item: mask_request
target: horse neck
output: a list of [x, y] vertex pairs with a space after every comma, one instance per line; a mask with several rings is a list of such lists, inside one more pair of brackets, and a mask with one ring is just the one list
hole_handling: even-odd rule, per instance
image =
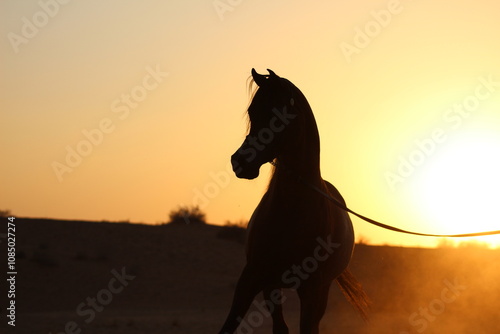
[[[319, 137], [316, 126], [309, 133], [305, 133], [304, 136], [295, 136], [296, 140], [287, 143], [286, 148], [278, 155], [274, 172], [270, 183], [270, 187], [278, 188], [286, 192], [292, 188], [298, 186], [296, 181], [298, 177], [311, 183], [317, 184], [321, 183], [320, 163], [320, 156]], [[307, 140], [302, 139], [307, 138]]]
[[294, 177], [300, 177], [311, 182], [321, 178], [319, 163], [319, 153], [313, 155], [314, 152], [308, 151], [303, 154], [297, 154], [290, 157], [290, 156], [281, 157], [277, 159], [276, 174], [282, 177], [287, 177], [291, 175]]

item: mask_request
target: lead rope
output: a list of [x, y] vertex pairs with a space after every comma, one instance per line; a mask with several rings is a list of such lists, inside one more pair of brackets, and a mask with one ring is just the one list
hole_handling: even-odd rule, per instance
[[384, 224], [372, 219], [359, 214], [345, 206], [334, 198], [329, 195], [316, 186], [306, 181], [299, 177], [298, 181], [310, 187], [327, 198], [340, 208], [358, 217], [367, 222], [382, 228], [397, 232], [415, 235], [421, 236], [438, 237], [450, 237], [454, 238], [461, 237], [471, 237], [480, 236], [495, 235], [500, 234], [500, 230], [480, 232], [473, 233], [457, 234], [432, 234], [415, 232], [404, 230], [399, 228]]
[[[350, 213], [367, 222], [376, 226], [393, 231], [408, 234], [420, 236], [437, 237], [452, 237], [450, 238], [469, 237], [495, 235], [500, 234], [500, 230], [480, 232], [473, 233], [457, 234], [432, 234], [415, 232], [409, 231], [385, 224], [364, 216], [350, 209], [346, 206], [313, 184], [303, 179], [302, 177], [298, 176], [297, 181], [306, 185], [322, 195], [331, 201], [337, 206], [345, 211]], [[271, 164], [276, 167], [277, 165], [275, 161], [272, 161]]]

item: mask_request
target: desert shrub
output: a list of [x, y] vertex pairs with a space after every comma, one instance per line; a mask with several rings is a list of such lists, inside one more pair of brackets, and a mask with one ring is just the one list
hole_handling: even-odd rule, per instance
[[361, 234], [358, 238], [357, 243], [359, 245], [369, 245], [370, 241], [366, 236], [362, 235]]
[[456, 246], [456, 245], [455, 241], [449, 238], [440, 238], [437, 244], [436, 248], [446, 249], [455, 248]]
[[475, 240], [467, 240], [469, 241], [464, 241], [460, 242], [458, 246], [459, 248], [470, 249], [489, 249], [489, 245], [487, 242], [483, 242]]
[[237, 223], [226, 222], [225, 226], [222, 226], [221, 228], [216, 235], [217, 238], [228, 240], [232, 240], [240, 243], [244, 243], [246, 238], [246, 223], [241, 222]]
[[0, 210], [0, 218], [4, 218], [12, 216], [11, 215], [11, 211], [9, 210]]
[[206, 224], [206, 216], [204, 212], [202, 212], [199, 206], [194, 206], [190, 207], [186, 206], [179, 206], [177, 209], [173, 210], [169, 213], [169, 224]]

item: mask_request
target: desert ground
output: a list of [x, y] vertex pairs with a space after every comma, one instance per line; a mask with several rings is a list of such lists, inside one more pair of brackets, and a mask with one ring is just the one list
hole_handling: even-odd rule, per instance
[[[33, 334], [64, 333], [115, 334], [149, 333], [190, 334], [217, 333], [229, 309], [235, 284], [244, 263], [244, 247], [241, 229], [199, 224], [174, 224], [155, 226], [140, 224], [17, 218], [16, 223], [17, 274], [16, 287], [16, 329], [6, 325], [6, 289], [2, 287], [2, 327], [8, 327], [6, 332]], [[500, 251], [474, 247], [426, 249], [383, 246], [357, 245], [351, 265], [352, 270], [371, 298], [370, 320], [366, 323], [345, 300], [334, 283], [331, 287], [328, 309], [321, 323], [321, 333], [396, 333], [500, 333]], [[255, 305], [249, 312], [248, 322], [257, 325], [241, 329], [240, 333], [271, 333], [271, 320]], [[298, 333], [298, 301], [293, 291], [287, 291], [285, 305], [286, 318], [292, 333]], [[5, 239], [1, 248], [5, 251]]]

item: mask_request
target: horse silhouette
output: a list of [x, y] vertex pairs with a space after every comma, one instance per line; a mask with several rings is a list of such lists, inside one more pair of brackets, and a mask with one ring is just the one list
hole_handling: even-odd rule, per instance
[[319, 334], [319, 323], [325, 312], [331, 282], [335, 280], [346, 297], [360, 312], [365, 320], [368, 299], [361, 286], [347, 268], [354, 248], [354, 231], [348, 214], [308, 185], [313, 185], [345, 205], [343, 198], [333, 185], [322, 179], [320, 171], [320, 141], [316, 122], [310, 106], [302, 92], [288, 80], [280, 77], [270, 70], [268, 75], [260, 75], [252, 68], [252, 84], [256, 83], [258, 87], [248, 108], [249, 132], [240, 148], [231, 157], [233, 169], [238, 178], [253, 179], [258, 176], [260, 167], [270, 161], [274, 166], [268, 188], [249, 221], [246, 246], [247, 262], [237, 283], [231, 308], [220, 334], [235, 333], [256, 295], [262, 290], [268, 316], [273, 318], [273, 334], [288, 334], [288, 328], [284, 320], [282, 310], [282, 288], [291, 288], [296, 290], [300, 300], [300, 334]]

